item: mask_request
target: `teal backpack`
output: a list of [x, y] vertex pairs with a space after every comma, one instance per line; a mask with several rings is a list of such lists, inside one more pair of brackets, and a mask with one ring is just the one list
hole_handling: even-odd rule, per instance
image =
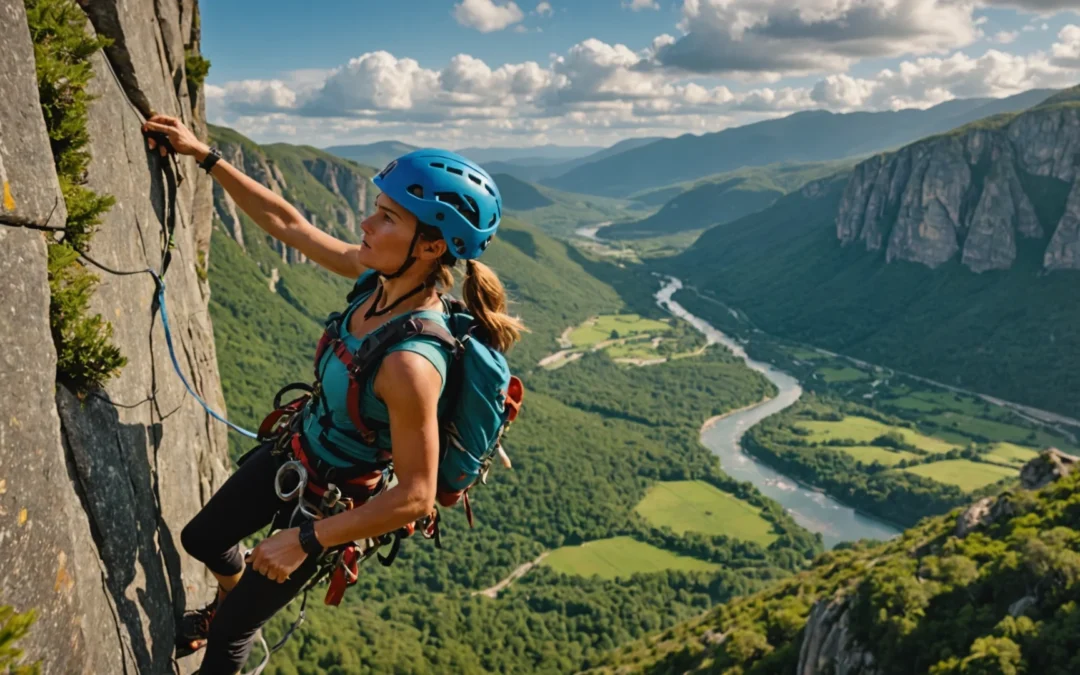
[[[319, 364], [326, 350], [331, 349], [351, 373], [347, 402], [349, 415], [362, 442], [373, 447], [377, 430], [387, 425], [361, 416], [360, 402], [367, 380], [389, 348], [403, 340], [420, 335], [432, 337], [445, 344], [452, 356], [442, 397], [448, 397], [439, 418], [440, 440], [437, 498], [438, 504], [448, 507], [463, 501], [469, 524], [474, 524], [468, 492], [478, 481], [485, 483], [490, 466], [497, 455], [508, 468], [511, 464], [500, 442], [519, 412], [524, 392], [521, 380], [512, 374], [503, 354], [491, 347], [485, 330], [460, 300], [444, 294], [443, 299], [449, 331], [437, 322], [407, 315], [390, 320], [370, 333], [356, 352], [349, 352], [340, 337], [343, 313], [331, 313], [316, 352], [315, 363]], [[350, 308], [359, 297], [372, 293], [378, 284], [378, 274], [369, 273], [361, 276], [347, 298]]]

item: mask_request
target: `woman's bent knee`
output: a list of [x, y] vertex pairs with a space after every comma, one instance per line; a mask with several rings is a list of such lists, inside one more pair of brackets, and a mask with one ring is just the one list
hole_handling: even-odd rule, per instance
[[181, 533], [181, 543], [185, 551], [194, 558], [204, 564], [214, 573], [220, 576], [232, 576], [241, 572], [243, 568], [243, 562], [238, 545], [223, 545], [208, 535], [207, 529], [209, 525], [201, 527], [197, 516], [184, 527]]

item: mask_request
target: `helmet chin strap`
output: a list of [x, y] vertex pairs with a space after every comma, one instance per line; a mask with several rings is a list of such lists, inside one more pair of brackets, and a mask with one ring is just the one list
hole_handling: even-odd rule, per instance
[[[426, 280], [425, 281], [384, 308], [377, 309], [384, 296], [384, 285], [380, 281], [373, 301], [365, 314], [365, 318], [385, 315], [406, 299], [418, 293], [428, 286]], [[413, 265], [417, 258], [412, 254], [419, 237], [420, 230], [418, 225], [408, 249], [405, 260], [395, 273], [383, 276], [383, 281], [399, 277]]]
[[412, 254], [420, 234], [420, 227], [418, 223], [407, 252], [405, 260], [398, 270], [391, 274], [384, 274], [383, 279], [393, 279], [399, 277], [407, 271], [415, 261], [416, 257]]

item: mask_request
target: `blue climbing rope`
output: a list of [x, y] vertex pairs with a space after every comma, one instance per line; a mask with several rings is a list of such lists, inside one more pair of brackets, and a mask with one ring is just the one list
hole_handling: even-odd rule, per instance
[[169, 352], [175, 371], [189, 392], [202, 406], [208, 414], [244, 436], [258, 440], [258, 435], [229, 421], [212, 409], [192, 388], [185, 377], [178, 362], [173, 343], [171, 329], [169, 324], [166, 306], [165, 285], [164, 280], [153, 269], [147, 268], [147, 272], [152, 275], [156, 283], [159, 308]]

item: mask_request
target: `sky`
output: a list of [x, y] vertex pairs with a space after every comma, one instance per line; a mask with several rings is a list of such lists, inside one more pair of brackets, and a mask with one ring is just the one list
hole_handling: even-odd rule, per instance
[[277, 141], [322, 146], [391, 140], [456, 149], [472, 146], [526, 147], [546, 144], [607, 146], [625, 138], [707, 133], [813, 108], [841, 112], [926, 108], [955, 98], [1002, 97], [1037, 88], [1062, 88], [1080, 84], [1080, 0], [409, 0], [309, 0], [305, 2], [218, 0], [201, 4], [202, 53], [213, 64], [205, 84], [209, 121], [231, 127], [261, 143]]

